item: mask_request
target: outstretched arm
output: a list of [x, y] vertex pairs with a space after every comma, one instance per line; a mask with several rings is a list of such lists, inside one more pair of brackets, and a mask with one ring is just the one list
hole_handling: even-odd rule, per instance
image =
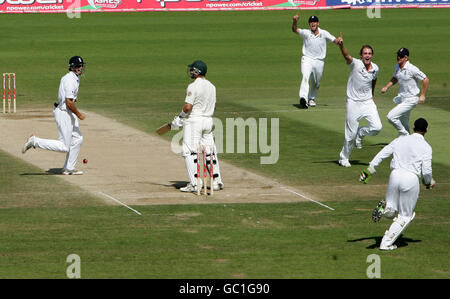
[[373, 159], [369, 164], [368, 168], [362, 170], [359, 177], [359, 181], [365, 184], [367, 184], [369, 181], [372, 175], [376, 173], [375, 167], [376, 167], [385, 159], [391, 156], [393, 153], [394, 147], [393, 149], [392, 141], [391, 143], [384, 147]]

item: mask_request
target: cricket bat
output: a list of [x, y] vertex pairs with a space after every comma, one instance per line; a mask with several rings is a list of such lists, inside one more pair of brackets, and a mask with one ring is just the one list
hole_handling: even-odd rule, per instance
[[171, 129], [171, 123], [166, 123], [168, 124], [165, 124], [159, 128], [158, 128], [156, 132], [160, 135], [162, 135], [170, 131]]

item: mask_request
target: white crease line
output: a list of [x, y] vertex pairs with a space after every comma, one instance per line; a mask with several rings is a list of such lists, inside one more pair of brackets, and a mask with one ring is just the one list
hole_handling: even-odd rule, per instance
[[318, 204], [329, 209], [334, 211], [335, 209], [332, 208], [326, 205], [309, 198], [303, 195], [291, 190], [284, 187], [280, 187], [280, 188], [285, 190], [289, 192], [297, 195], [306, 199], [310, 201]]
[[111, 196], [100, 191], [97, 193], [99, 193], [108, 198], [111, 199], [116, 202], [122, 205], [139, 215], [143, 215], [141, 213], [134, 209], [130, 207], [116, 199]]

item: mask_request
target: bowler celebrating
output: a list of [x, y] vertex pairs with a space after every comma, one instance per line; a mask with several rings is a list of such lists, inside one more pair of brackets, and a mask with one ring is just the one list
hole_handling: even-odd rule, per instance
[[[351, 167], [349, 159], [355, 144], [358, 149], [362, 149], [362, 141], [365, 136], [378, 134], [382, 130], [382, 125], [374, 99], [373, 94], [379, 70], [378, 66], [372, 62], [373, 54], [373, 48], [369, 45], [363, 45], [360, 51], [360, 59], [353, 58], [348, 52], [344, 45], [341, 33], [338, 39], [338, 44], [350, 70], [347, 86], [346, 116], [345, 131], [345, 137], [344, 144], [340, 153], [339, 164], [344, 167]], [[368, 126], [359, 127], [359, 122], [363, 117], [367, 120]]]

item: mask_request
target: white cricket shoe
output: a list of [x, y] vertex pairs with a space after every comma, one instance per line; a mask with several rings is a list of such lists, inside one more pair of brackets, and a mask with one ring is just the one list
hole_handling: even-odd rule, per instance
[[63, 170], [61, 174], [64, 175], [83, 175], [83, 171], [73, 170]]
[[339, 160], [339, 165], [345, 167], [351, 167], [351, 163], [350, 165], [349, 160], [345, 159], [347, 160]]
[[35, 148], [34, 144], [34, 140], [35, 136], [33, 135], [31, 135], [27, 140], [22, 149], [22, 152], [23, 154], [31, 148]]
[[219, 183], [214, 180], [213, 185], [213, 189], [214, 191], [218, 191], [222, 190], [224, 185], [222, 184], [224, 183]]
[[196, 186], [193, 186], [190, 182], [187, 186], [180, 188], [180, 191], [183, 192], [197, 192], [197, 190]]
[[395, 245], [389, 245], [387, 246], [382, 244], [381, 246], [380, 244], [380, 250], [384, 250], [388, 251], [389, 250], [393, 250], [397, 249], [397, 246]]
[[308, 103], [308, 106], [313, 107], [317, 106], [316, 105], [316, 101], [315, 103], [314, 99], [310, 99]]

